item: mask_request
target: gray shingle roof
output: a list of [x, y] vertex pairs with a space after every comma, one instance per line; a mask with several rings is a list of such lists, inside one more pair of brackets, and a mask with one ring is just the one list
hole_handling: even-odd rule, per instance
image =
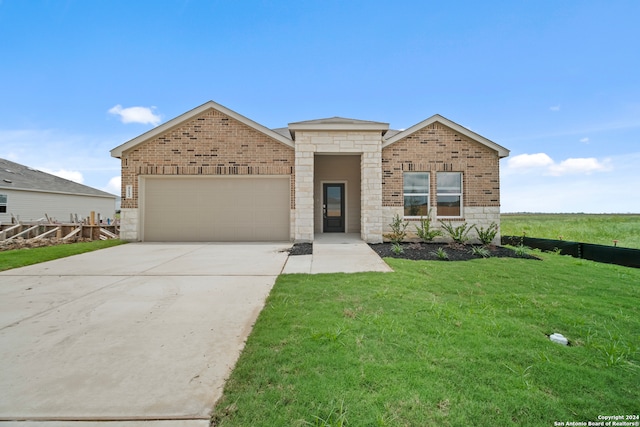
[[319, 124], [353, 124], [351, 125], [360, 124], [364, 124], [387, 125], [388, 128], [388, 123], [379, 122], [354, 119], [336, 116], [332, 117], [297, 122], [289, 123], [296, 125]]
[[78, 195], [88, 195], [102, 197], [116, 198], [115, 195], [81, 184], [50, 174], [4, 159], [0, 159], [0, 189], [24, 190], [37, 191]]

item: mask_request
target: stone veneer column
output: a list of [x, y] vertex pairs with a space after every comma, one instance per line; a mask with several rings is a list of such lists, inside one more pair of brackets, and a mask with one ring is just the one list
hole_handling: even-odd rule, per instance
[[135, 241], [139, 240], [138, 232], [139, 218], [139, 212], [137, 208], [122, 208], [120, 215], [120, 239], [128, 241]]
[[299, 140], [295, 146], [295, 209], [294, 242], [312, 242], [314, 239], [314, 158], [315, 146], [303, 140]]
[[365, 242], [372, 243], [378, 243], [382, 242], [383, 225], [382, 222], [382, 173], [381, 152], [379, 147], [365, 145], [361, 158], [361, 237]]

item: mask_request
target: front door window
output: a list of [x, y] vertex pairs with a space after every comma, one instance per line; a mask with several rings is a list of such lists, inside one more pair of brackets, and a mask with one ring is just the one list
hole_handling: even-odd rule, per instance
[[345, 232], [345, 209], [344, 194], [345, 184], [323, 184], [323, 232]]

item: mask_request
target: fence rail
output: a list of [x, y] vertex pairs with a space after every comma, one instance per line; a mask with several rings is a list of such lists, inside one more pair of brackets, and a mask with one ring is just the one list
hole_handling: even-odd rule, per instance
[[603, 263], [615, 264], [629, 267], [640, 268], [640, 250], [636, 249], [609, 246], [560, 240], [544, 239], [519, 236], [502, 236], [501, 240], [502, 244], [505, 244], [517, 246], [521, 244], [525, 246], [546, 251], [554, 251], [559, 250], [561, 254]]

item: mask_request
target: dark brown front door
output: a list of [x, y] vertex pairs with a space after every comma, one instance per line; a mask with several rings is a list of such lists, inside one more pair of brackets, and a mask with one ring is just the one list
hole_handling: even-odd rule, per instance
[[323, 184], [323, 232], [345, 232], [345, 204], [344, 197], [345, 184]]

